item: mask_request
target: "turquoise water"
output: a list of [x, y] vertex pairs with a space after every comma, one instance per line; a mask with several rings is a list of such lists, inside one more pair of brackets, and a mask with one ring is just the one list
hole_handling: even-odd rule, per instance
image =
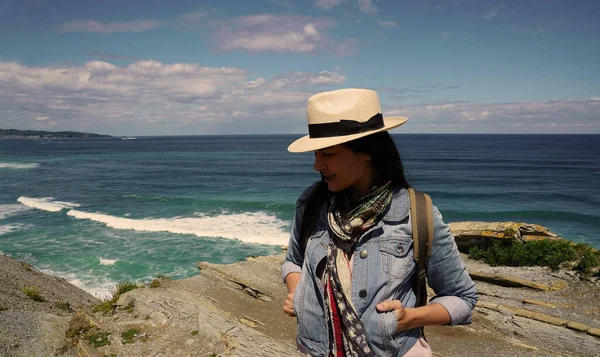
[[[135, 140], [106, 139], [82, 140], [0, 140], [0, 252], [27, 261], [39, 269], [61, 276], [98, 296], [106, 296], [118, 281], [148, 281], [160, 274], [181, 278], [197, 274], [196, 261], [230, 263], [252, 256], [278, 253], [287, 241], [297, 196], [319, 176], [312, 170], [313, 154], [289, 154], [285, 148], [296, 136], [206, 136], [202, 137], [142, 137]], [[512, 220], [545, 225], [565, 238], [600, 246], [600, 135], [399, 135], [394, 137], [402, 153], [409, 182], [417, 188], [430, 194], [447, 221], [475, 220], [494, 221]]]

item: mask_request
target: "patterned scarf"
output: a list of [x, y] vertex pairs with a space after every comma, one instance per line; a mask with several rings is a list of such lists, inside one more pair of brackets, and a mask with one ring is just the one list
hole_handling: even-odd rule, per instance
[[356, 208], [345, 214], [343, 206], [348, 207], [348, 201], [340, 202], [333, 196], [330, 202], [328, 216], [328, 222], [331, 229], [335, 234], [330, 241], [327, 258], [325, 275], [326, 309], [330, 343], [329, 347], [330, 357], [374, 357], [375, 355], [368, 345], [364, 328], [352, 303], [343, 288], [338, 269], [339, 264], [348, 264], [347, 260], [341, 259], [344, 254], [352, 250], [363, 232], [374, 226], [382, 219], [392, 200], [392, 194], [389, 181], [386, 184], [373, 190], [359, 201]]
[[336, 243], [343, 251], [349, 252], [354, 246], [362, 233], [374, 226], [381, 220], [392, 201], [391, 180], [381, 186], [373, 189], [365, 196], [359, 200], [355, 208], [347, 212], [350, 205], [348, 194], [340, 198], [339, 195], [331, 195], [328, 213], [328, 223], [331, 230], [335, 233]]

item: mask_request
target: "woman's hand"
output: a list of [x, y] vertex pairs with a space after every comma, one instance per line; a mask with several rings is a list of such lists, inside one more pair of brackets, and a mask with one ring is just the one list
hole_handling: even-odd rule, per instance
[[447, 324], [451, 322], [451, 318], [447, 310], [440, 303], [430, 303], [427, 305], [415, 308], [404, 308], [401, 301], [397, 300], [392, 300], [390, 301], [385, 301], [377, 305], [376, 307], [379, 312], [395, 311], [397, 315], [397, 332], [408, 330], [422, 326]]
[[286, 314], [291, 317], [295, 317], [296, 315], [294, 311], [293, 302], [295, 291], [300, 280], [301, 274], [296, 272], [292, 272], [287, 275], [285, 279], [286, 284], [288, 292], [288, 294], [284, 303], [283, 309]]
[[393, 300], [389, 301], [385, 301], [375, 306], [379, 312], [385, 312], [395, 310], [397, 317], [397, 332], [402, 331], [409, 330], [417, 326], [413, 326], [412, 313], [414, 309], [408, 308], [404, 308], [401, 301], [397, 300]]
[[294, 294], [296, 292], [292, 292], [288, 294], [284, 304], [283, 309], [286, 314], [291, 317], [295, 317], [296, 315], [294, 312], [293, 306], [293, 302]]

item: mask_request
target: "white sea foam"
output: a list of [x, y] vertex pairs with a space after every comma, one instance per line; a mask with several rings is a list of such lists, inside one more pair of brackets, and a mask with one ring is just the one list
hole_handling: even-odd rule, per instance
[[37, 163], [12, 163], [0, 162], [0, 169], [30, 169], [38, 167], [40, 165]]
[[99, 299], [105, 300], [111, 298], [116, 290], [117, 283], [112, 281], [102, 280], [98, 281], [98, 278], [89, 277], [90, 281], [84, 283], [81, 279], [89, 280], [84, 277], [80, 277], [72, 273], [61, 273], [46, 269], [42, 269], [41, 272], [50, 275], [61, 277], [67, 280], [71, 284], [76, 286], [94, 296]]
[[75, 210], [69, 210], [67, 215], [80, 219], [87, 219], [103, 223], [112, 228], [142, 231], [157, 232], [164, 231], [181, 234], [193, 234], [200, 237], [219, 237], [238, 240], [249, 243], [276, 245], [288, 245], [289, 234], [285, 230], [287, 223], [273, 216], [263, 212], [234, 214], [226, 214], [212, 217], [208, 216], [181, 218], [146, 219], [134, 219], [119, 217], [98, 213], [92, 213]]
[[11, 216], [15, 215], [21, 212], [26, 211], [31, 209], [30, 207], [26, 207], [21, 204], [7, 204], [3, 205], [0, 205], [0, 219], [4, 219]]
[[40, 198], [31, 198], [22, 196], [17, 199], [17, 201], [24, 205], [29, 207], [47, 211], [56, 212], [60, 211], [63, 209], [68, 209], [80, 206], [79, 204], [69, 202], [55, 201], [52, 197]]
[[226, 213], [216, 216], [208, 216], [201, 214], [190, 217], [185, 217], [150, 219], [134, 219], [114, 216], [101, 213], [92, 213], [74, 209], [78, 204], [68, 202], [52, 201], [52, 198], [33, 198], [21, 197], [17, 200], [27, 206], [54, 212], [69, 209], [66, 214], [77, 219], [86, 219], [106, 224], [109, 227], [117, 229], [156, 232], [168, 232], [180, 234], [191, 234], [201, 237], [218, 237], [238, 240], [249, 243], [276, 245], [288, 245], [289, 234], [286, 229], [288, 222], [283, 221], [272, 215], [262, 212], [249, 212], [234, 214]]
[[24, 226], [20, 224], [11, 224], [7, 225], [0, 225], [0, 235], [1, 235], [19, 230], [21, 230]]
[[109, 259], [99, 258], [101, 266], [102, 265], [114, 265], [117, 260], [115, 259]]

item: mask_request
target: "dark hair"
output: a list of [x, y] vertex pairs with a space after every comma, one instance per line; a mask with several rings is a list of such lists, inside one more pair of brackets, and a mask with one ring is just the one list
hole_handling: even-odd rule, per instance
[[363, 153], [370, 156], [373, 164], [381, 180], [386, 181], [391, 179], [393, 187], [406, 188], [410, 187], [406, 179], [403, 166], [398, 149], [390, 135], [386, 130], [385, 131], [370, 135], [348, 142], [344, 144], [353, 151], [357, 153]]
[[[399, 152], [393, 140], [387, 131], [384, 131], [357, 139], [344, 144], [353, 151], [357, 153], [363, 153], [369, 155], [380, 179], [384, 181], [391, 180], [394, 187], [403, 188], [409, 188], [410, 186], [405, 177], [404, 171]], [[322, 180], [315, 186], [308, 199], [300, 229], [300, 245], [303, 252], [305, 251], [309, 236], [315, 225], [321, 208], [327, 199], [329, 191], [325, 182]]]

